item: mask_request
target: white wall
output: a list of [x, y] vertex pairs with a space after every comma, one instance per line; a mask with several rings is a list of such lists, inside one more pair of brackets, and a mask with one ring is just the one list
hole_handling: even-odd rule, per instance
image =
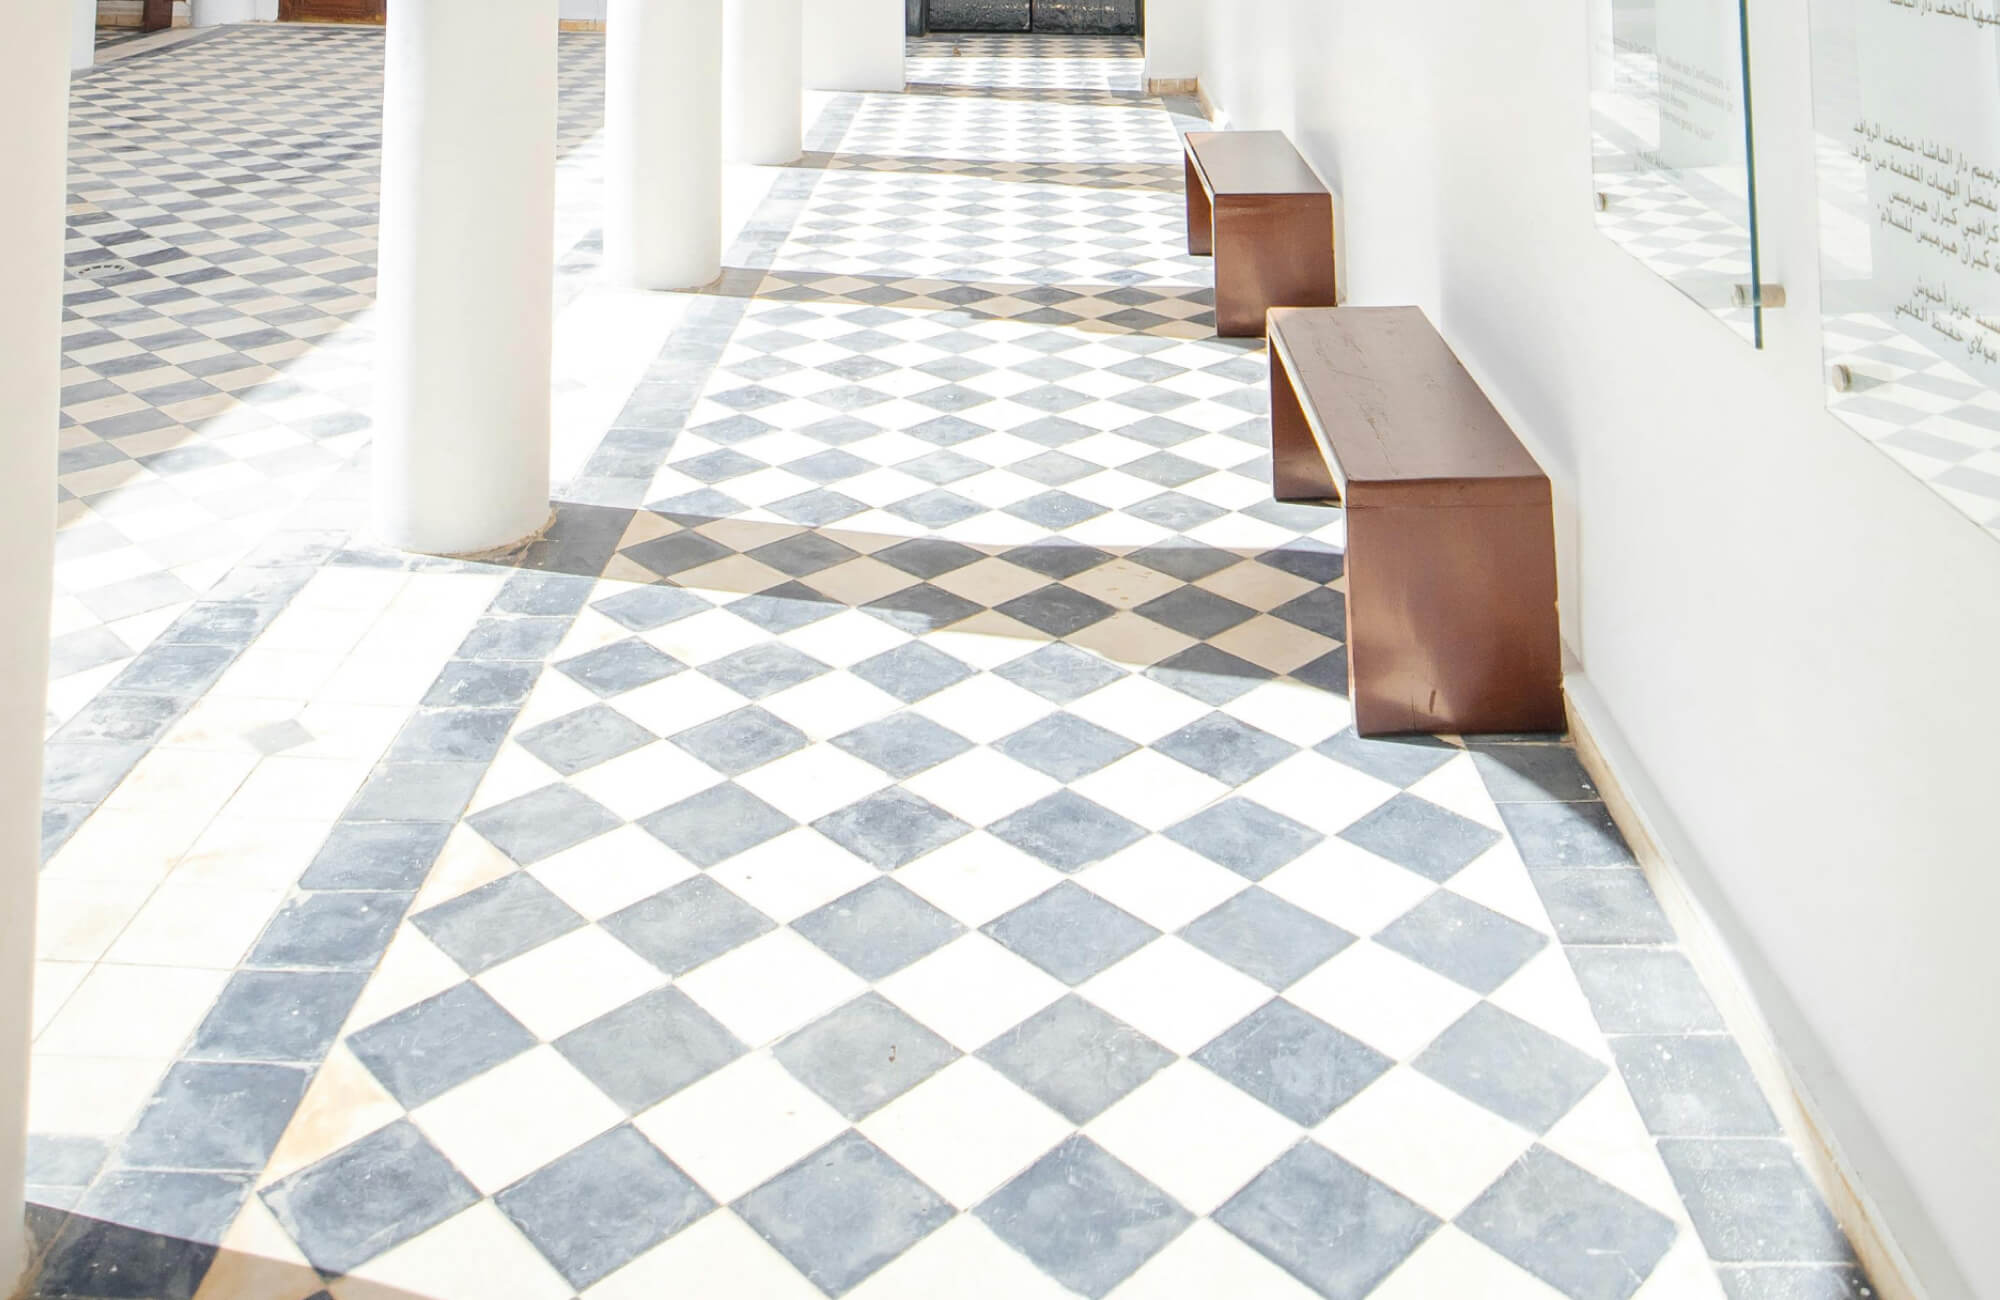
[[900, 92], [905, 84], [906, 17], [903, 0], [806, 0], [804, 15], [804, 79], [806, 87], [814, 90]]
[[1423, 304], [1554, 478], [1563, 499], [1565, 637], [1582, 666], [1579, 695], [1602, 703], [1602, 725], [1628, 748], [1628, 770], [1702, 900], [1730, 939], [1811, 1100], [1933, 1296], [2000, 1295], [2000, 1047], [1994, 924], [2000, 917], [2000, 766], [1991, 757], [2000, 711], [2000, 546], [1824, 412], [1819, 351], [1807, 0], [1770, 0], [1751, 7], [1766, 277], [1786, 285], [1792, 306], [1768, 315], [1769, 350], [1758, 354], [1596, 233], [1588, 196], [1586, 0], [1207, 0], [1204, 90], [1234, 126], [1288, 129], [1337, 192], [1348, 300]]

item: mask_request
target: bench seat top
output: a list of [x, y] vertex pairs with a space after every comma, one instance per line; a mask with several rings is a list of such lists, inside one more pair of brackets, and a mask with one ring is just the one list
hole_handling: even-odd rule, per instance
[[1273, 308], [1269, 317], [1269, 343], [1291, 378], [1295, 394], [1346, 505], [1460, 506], [1540, 504], [1550, 502], [1549, 480], [1420, 309], [1412, 307]]
[[1327, 189], [1282, 131], [1232, 131], [1224, 132], [1189, 132], [1185, 144], [1210, 194], [1234, 196], [1328, 195]]

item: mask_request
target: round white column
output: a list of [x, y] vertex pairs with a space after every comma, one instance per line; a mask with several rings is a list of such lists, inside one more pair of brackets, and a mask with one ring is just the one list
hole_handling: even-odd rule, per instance
[[724, 156], [731, 161], [780, 166], [797, 160], [802, 152], [802, 0], [725, 0], [724, 56], [723, 60]]
[[721, 272], [722, 245], [721, 212], [722, 0], [608, 0], [606, 50], [604, 271], [612, 282], [638, 288], [661, 290], [698, 287], [714, 280]]
[[0, 711], [0, 1294], [9, 1294], [29, 1263], [24, 1224], [27, 1094], [40, 824], [42, 700], [46, 692], [52, 572], [68, 79], [72, 48], [72, 9], [64, 4], [19, 5], [8, 21], [6, 68], [0, 84], [0, 177], [6, 177], [8, 200], [0, 205], [0, 556], [0, 600], [8, 614], [0, 623], [0, 691], [11, 704]]
[[536, 533], [549, 518], [557, 0], [397, 0], [389, 7], [383, 132], [373, 485], [375, 530], [383, 541], [403, 549], [439, 555], [488, 551]]
[[69, 0], [72, 21], [71, 68], [82, 69], [93, 66], [95, 58], [96, 0]]

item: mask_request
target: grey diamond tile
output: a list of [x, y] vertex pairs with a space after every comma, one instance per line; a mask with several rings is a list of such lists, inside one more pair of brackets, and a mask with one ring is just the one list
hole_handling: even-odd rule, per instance
[[485, 809], [467, 819], [467, 823], [517, 863], [529, 865], [623, 825], [622, 819], [567, 784], [554, 784]]
[[1541, 744], [1473, 745], [1473, 759], [1495, 802], [1596, 801], [1600, 796], [1594, 783], [1584, 769], [1573, 748], [1566, 745]]
[[1260, 562], [1306, 580], [1323, 584], [1334, 582], [1345, 574], [1344, 553], [1324, 542], [1308, 538], [1301, 538], [1257, 557]]
[[666, 973], [676, 977], [777, 927], [775, 922], [706, 876], [696, 876], [606, 917], [600, 923], [603, 928]]
[[1185, 940], [1275, 989], [1283, 990], [1356, 941], [1353, 935], [1255, 886], [1238, 894], [1188, 925], [1180, 933]]
[[372, 970], [386, 948], [411, 898], [407, 893], [365, 892], [306, 893], [287, 900], [265, 930], [245, 964], [251, 967], [340, 970]]
[[857, 856], [884, 871], [894, 870], [970, 832], [970, 826], [937, 806], [900, 787], [887, 788], [814, 822], [812, 827]]
[[791, 829], [796, 822], [734, 783], [726, 782], [640, 819], [639, 826], [699, 867], [708, 868]]
[[1739, 1045], [1725, 1034], [1615, 1037], [1610, 1041], [1617, 1065], [1650, 1132], [1656, 1136], [1753, 1137], [1780, 1136], [1777, 1121]]
[[1167, 837], [1250, 880], [1261, 880], [1324, 840], [1324, 835], [1244, 797], [1231, 797], [1166, 830]]
[[1056, 712], [993, 744], [996, 750], [1061, 782], [1073, 782], [1138, 749], [1136, 743], [1072, 714]]
[[1125, 672], [1097, 656], [1063, 643], [1054, 643], [993, 669], [994, 674], [1056, 703], [1066, 705], [1126, 676]]
[[450, 822], [354, 822], [337, 822], [298, 884], [304, 890], [415, 892], [423, 883], [450, 833]]
[[1636, 860], [1604, 804], [1595, 802], [1571, 802], [1563, 803], [1500, 803], [1500, 816], [1529, 868], [1609, 867], [1630, 865]]
[[1241, 785], [1298, 751], [1296, 746], [1220, 712], [1198, 719], [1155, 742], [1152, 748], [1231, 786]]
[[1303, 1126], [1316, 1126], [1394, 1065], [1392, 1059], [1281, 999], [1274, 999], [1194, 1054], [1192, 1058], [1239, 1088]]
[[780, 636], [833, 616], [844, 607], [813, 588], [798, 581], [791, 581], [730, 602], [726, 606], [732, 613], [756, 625], [774, 636]]
[[1449, 1028], [1411, 1063], [1416, 1069], [1472, 1101], [1536, 1133], [1546, 1132], [1607, 1074], [1606, 1066], [1544, 1031], [1488, 1003], [1480, 1003]]
[[1545, 935], [1448, 890], [1438, 890], [1378, 934], [1374, 941], [1484, 995], [1494, 992], [1548, 944]]
[[584, 924], [584, 920], [532, 876], [515, 872], [411, 917], [412, 923], [467, 972], [474, 974], [529, 951]]
[[984, 507], [965, 497], [939, 487], [885, 507], [889, 512], [930, 528], [943, 528], [984, 513]]
[[1008, 551], [1001, 557], [1008, 562], [1041, 574], [1055, 580], [1063, 580], [1105, 564], [1113, 558], [1109, 553], [1065, 538], [1053, 537]]
[[711, 602], [691, 592], [670, 586], [650, 586], [627, 591], [594, 603], [593, 608], [635, 632], [647, 631], [714, 608]]
[[1208, 644], [1192, 646], [1146, 669], [1145, 676], [1219, 709], [1275, 675], [1270, 671]]
[[1159, 935], [1157, 930], [1073, 882], [1065, 881], [982, 927], [986, 934], [1073, 987], [1137, 951]]
[[673, 743], [727, 776], [736, 776], [803, 748], [810, 743], [804, 732], [761, 708], [750, 705], [671, 737]]
[[304, 1066], [258, 1063], [181, 1061], [171, 1067], [120, 1150], [121, 1164], [134, 1168], [189, 1169], [261, 1173], [304, 1094], [310, 1073]]
[[970, 677], [975, 670], [956, 658], [920, 642], [911, 642], [861, 661], [848, 669], [856, 676], [906, 703], [913, 703]]
[[927, 581], [972, 564], [983, 558], [983, 553], [969, 546], [943, 538], [923, 537], [899, 542], [874, 553], [873, 558]]
[[563, 776], [568, 776], [640, 748], [654, 740], [654, 734], [611, 707], [599, 703], [522, 731], [517, 742]]
[[406, 724], [391, 747], [388, 757], [393, 762], [489, 762], [498, 752], [517, 713], [513, 708], [425, 710], [416, 714]]
[[1006, 507], [1006, 512], [1027, 521], [1055, 531], [1065, 529], [1106, 513], [1106, 507], [1061, 490], [1049, 490]]
[[1169, 1196], [1081, 1134], [1076, 1133], [977, 1207], [976, 1215], [998, 1235], [1065, 1286], [1092, 1298], [1103, 1297], [1166, 1246], [1193, 1222], [1193, 1216]]
[[[1373, 739], [1360, 738], [1350, 727], [1315, 747], [1318, 752], [1383, 781], [1405, 788], [1433, 772], [1460, 752], [1448, 743], [1429, 736], [1402, 736]], [[1344, 685], [1345, 664], [1341, 668]]]
[[496, 660], [540, 663], [553, 653], [569, 626], [569, 620], [555, 617], [514, 617], [510, 618], [486, 618], [476, 625], [457, 651], [456, 657], [469, 660]]
[[1497, 1252], [1576, 1300], [1626, 1300], [1647, 1280], [1678, 1234], [1672, 1220], [1537, 1144], [1528, 1151], [1508, 1172], [1456, 1218], [1457, 1226]]
[[1216, 1221], [1328, 1300], [1361, 1300], [1440, 1227], [1440, 1220], [1392, 1189], [1312, 1142], [1301, 1143], [1214, 1213]]
[[1560, 938], [1566, 944], [1638, 944], [1675, 942], [1675, 934], [1642, 872], [1635, 867], [1617, 869], [1536, 870], [1529, 872]]
[[1322, 587], [1303, 594], [1272, 609], [1274, 616], [1336, 641], [1347, 639], [1347, 618], [1345, 597], [1339, 592]]
[[1240, 558], [1232, 552], [1182, 539], [1170, 539], [1134, 552], [1126, 558], [1162, 573], [1179, 578], [1185, 582], [1194, 582], [1238, 563]]
[[499, 1193], [494, 1201], [574, 1288], [585, 1289], [713, 1210], [715, 1202], [632, 1127], [622, 1126], [597, 1137]]
[[683, 671], [684, 665], [638, 638], [629, 638], [599, 648], [554, 665], [561, 671], [601, 697], [607, 697], [625, 692]]
[[832, 743], [847, 752], [872, 764], [898, 780], [904, 780], [971, 749], [971, 742], [935, 722], [914, 713], [901, 712], [868, 724], [835, 738]]
[[959, 622], [980, 612], [981, 605], [928, 583], [921, 583], [868, 602], [861, 607], [866, 612], [911, 635], [921, 635]]
[[1679, 952], [1645, 948], [1572, 948], [1568, 957], [1599, 1025], [1608, 1034], [1670, 1034], [1723, 1030], [1724, 1023], [1689, 960]]
[[751, 699], [760, 699], [814, 678], [828, 671], [827, 665], [787, 645], [771, 642], [741, 650], [703, 666], [701, 672]]
[[479, 1201], [479, 1194], [408, 1120], [400, 1120], [263, 1190], [262, 1198], [314, 1266], [332, 1273], [351, 1271]]
[[958, 1050], [872, 990], [790, 1036], [774, 1048], [774, 1054], [790, 1073], [852, 1121], [858, 1122], [919, 1084], [959, 1056]]
[[1145, 829], [1071, 790], [1061, 790], [1004, 818], [987, 829], [993, 834], [1059, 871], [1074, 872], [1143, 839]]
[[793, 928], [865, 979], [875, 981], [901, 970], [963, 933], [964, 926], [891, 879], [880, 878], [792, 922]]
[[558, 1038], [553, 1046], [599, 1089], [631, 1114], [645, 1110], [743, 1055], [747, 1047], [676, 987], [656, 989]]
[[189, 1058], [240, 1061], [290, 1062], [316, 1066], [322, 1060], [364, 987], [368, 975], [360, 971], [244, 971], [233, 974], [207, 1015], [186, 1054]]
[[503, 662], [454, 661], [447, 664], [425, 696], [423, 703], [432, 708], [485, 708], [516, 707], [525, 700], [539, 673], [539, 665]]
[[1442, 884], [1502, 839], [1499, 833], [1417, 796], [1403, 792], [1383, 804], [1341, 832], [1339, 838]]
[[852, 1129], [733, 1204], [734, 1210], [799, 1271], [830, 1296], [843, 1295], [955, 1216], [951, 1206]]
[[1116, 612], [1112, 605], [1059, 583], [1054, 583], [1010, 600], [996, 607], [999, 612], [1052, 636], [1066, 636], [1102, 621]]
[[452, 822], [463, 812], [486, 769], [485, 762], [393, 762], [380, 765], [356, 797], [346, 815], [352, 820]]
[[1247, 606], [1192, 585], [1185, 585], [1137, 606], [1134, 612], [1198, 640], [1207, 640], [1254, 617], [1256, 611]]
[[774, 513], [794, 523], [812, 527], [824, 527], [869, 509], [865, 503], [841, 493], [822, 488], [816, 488], [771, 504], [768, 508]]
[[536, 1039], [479, 986], [467, 981], [349, 1036], [348, 1043], [360, 1060], [407, 1110], [414, 1108], [536, 1046]]

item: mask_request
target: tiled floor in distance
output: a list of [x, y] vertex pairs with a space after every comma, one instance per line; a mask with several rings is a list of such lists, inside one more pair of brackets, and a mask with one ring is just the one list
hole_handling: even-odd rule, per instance
[[[1341, 515], [1270, 501], [1260, 345], [1212, 337], [1208, 265], [1183, 256], [1176, 111], [1140, 91], [1138, 48], [1123, 40], [964, 38], [916, 43], [910, 94], [834, 97], [731, 251], [731, 270], [628, 375], [576, 371], [557, 390], [598, 423], [567, 464], [552, 532], [506, 564], [417, 559], [376, 551], [356, 529], [366, 390], [378, 34], [243, 28], [96, 70], [80, 82], [76, 266], [129, 262], [72, 295], [62, 608], [36, 1048], [34, 1170], [41, 1296], [178, 1298], [1083, 1297], [1861, 1297], [1871, 1293], [1570, 748], [1552, 737], [1361, 742], [1347, 726]], [[218, 126], [213, 149], [127, 148], [118, 105], [167, 92]], [[564, 39], [570, 195], [590, 193], [597, 45]], [[587, 286], [595, 246], [586, 222], [565, 234], [567, 278]]]

